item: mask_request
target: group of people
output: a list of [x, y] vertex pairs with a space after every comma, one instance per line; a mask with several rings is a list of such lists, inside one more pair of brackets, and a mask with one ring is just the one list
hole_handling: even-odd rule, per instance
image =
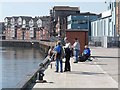
[[60, 65], [60, 72], [63, 72], [63, 66], [62, 61], [63, 63], [62, 59], [65, 58], [65, 65], [64, 72], [72, 71], [71, 70], [70, 62], [70, 58], [73, 54], [74, 56], [74, 61], [75, 59], [74, 63], [78, 63], [78, 61], [83, 62], [85, 62], [90, 56], [90, 50], [86, 44], [85, 47], [85, 48], [81, 56], [79, 58], [80, 52], [80, 44], [77, 38], [75, 38], [75, 41], [73, 45], [71, 45], [69, 41], [67, 39], [66, 37], [64, 40], [65, 41], [65, 45], [63, 46], [62, 46], [60, 41], [58, 41], [55, 47], [51, 47], [48, 52], [48, 54], [53, 62], [54, 59], [56, 62], [56, 71], [54, 72], [58, 72], [59, 70], [59, 63]]

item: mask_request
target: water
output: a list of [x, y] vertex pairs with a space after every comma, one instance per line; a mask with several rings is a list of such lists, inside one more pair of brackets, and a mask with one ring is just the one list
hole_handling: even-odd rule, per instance
[[41, 63], [41, 62], [44, 58], [42, 54], [41, 54], [39, 49], [27, 48], [11, 48], [13, 47], [9, 48], [8, 47], [6, 48], [0, 48], [0, 72], [1, 70], [0, 79], [0, 89], [1, 87], [4, 88], [12, 88], [16, 87], [16, 86], [20, 81], [24, 79], [24, 77], [34, 70], [36, 68], [38, 68], [38, 64]]

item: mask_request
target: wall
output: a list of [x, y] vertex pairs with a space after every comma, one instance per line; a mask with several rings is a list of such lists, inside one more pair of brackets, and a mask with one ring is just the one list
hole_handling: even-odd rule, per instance
[[109, 17], [103, 18], [100, 19], [95, 21], [91, 22], [91, 36], [95, 37], [93, 36], [97, 37], [108, 36], [114, 36], [115, 30], [114, 32], [114, 27], [113, 23], [112, 18], [110, 15]]
[[73, 44], [75, 40], [75, 38], [79, 38], [78, 39], [80, 43], [81, 52], [80, 50], [81, 54], [84, 49], [84, 47], [87, 43], [88, 45], [88, 32], [86, 31], [79, 31], [75, 30], [77, 31], [73, 30], [75, 31], [70, 30], [72, 31], [68, 30], [66, 32], [66, 36], [71, 44], [73, 45]]

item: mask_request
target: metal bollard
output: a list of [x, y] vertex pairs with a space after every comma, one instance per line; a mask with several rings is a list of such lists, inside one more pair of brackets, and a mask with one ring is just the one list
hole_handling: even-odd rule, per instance
[[41, 71], [39, 71], [39, 80], [43, 80], [44, 73]]
[[44, 83], [48, 81], [44, 80], [43, 79], [44, 74], [42, 70], [40, 70], [37, 74], [37, 78], [36, 83]]

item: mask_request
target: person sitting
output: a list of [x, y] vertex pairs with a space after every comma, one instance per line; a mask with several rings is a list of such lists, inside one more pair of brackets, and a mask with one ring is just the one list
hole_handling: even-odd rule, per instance
[[[85, 45], [85, 47], [81, 57], [80, 58], [80, 62], [86, 62], [84, 61], [88, 60], [89, 56], [90, 58], [91, 53], [90, 48], [89, 49], [87, 45]], [[89, 61], [91, 61], [90, 59]]]
[[54, 61], [54, 55], [55, 57], [54, 52], [54, 47], [53, 46], [49, 47], [51, 49], [48, 50], [48, 54], [50, 61]]

